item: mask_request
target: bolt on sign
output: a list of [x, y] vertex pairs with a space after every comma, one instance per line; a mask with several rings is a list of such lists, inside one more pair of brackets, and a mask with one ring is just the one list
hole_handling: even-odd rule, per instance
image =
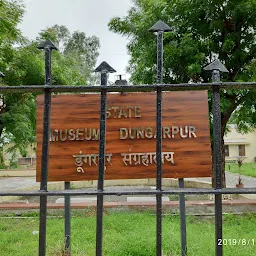
[[[133, 179], [152, 178], [156, 177], [156, 93], [109, 93], [107, 97], [106, 126], [105, 178], [106, 179]], [[99, 145], [100, 94], [77, 94], [75, 95], [53, 95], [50, 122], [50, 137], [48, 181], [65, 181], [94, 180], [98, 178]], [[163, 178], [211, 177], [211, 157], [207, 91], [188, 91], [186, 92], [163, 92], [162, 109], [162, 164]], [[44, 101], [43, 96], [38, 96], [37, 101], [37, 181], [40, 181], [43, 125], [43, 113]]]

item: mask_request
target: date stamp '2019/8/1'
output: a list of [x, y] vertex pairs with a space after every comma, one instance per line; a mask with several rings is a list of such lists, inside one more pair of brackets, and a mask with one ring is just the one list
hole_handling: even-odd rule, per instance
[[241, 245], [244, 246], [248, 245], [246, 246], [252, 246], [256, 245], [256, 239], [251, 239], [243, 238], [241, 239], [218, 239], [218, 245], [224, 245], [237, 246]]

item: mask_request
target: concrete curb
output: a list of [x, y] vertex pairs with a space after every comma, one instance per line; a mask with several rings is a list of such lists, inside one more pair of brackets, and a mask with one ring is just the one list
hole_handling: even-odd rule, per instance
[[[223, 213], [256, 213], [256, 200], [224, 200], [223, 203]], [[155, 212], [156, 206], [156, 202], [104, 202], [104, 209], [109, 210], [111, 209], [116, 210], [145, 210], [145, 211], [149, 210]], [[207, 201], [186, 201], [186, 210], [187, 214], [213, 214], [215, 210], [214, 204], [215, 205], [214, 201], [205, 200]], [[40, 204], [38, 203], [0, 203], [0, 211], [8, 211], [8, 212], [17, 210], [25, 212], [31, 210], [39, 210]], [[179, 201], [170, 201], [168, 202], [163, 202], [163, 214], [166, 213], [176, 214], [179, 213]], [[84, 210], [88, 209], [96, 210], [97, 204], [96, 202], [92, 202], [88, 203], [71, 203], [71, 209]], [[64, 210], [64, 204], [60, 203], [49, 203], [46, 207], [50, 210]]]
[[[150, 186], [148, 187], [156, 186], [156, 179], [128, 179], [126, 180], [105, 180], [104, 183], [104, 187], [119, 186]], [[87, 188], [97, 188], [97, 180], [93, 180], [91, 181], [79, 181], [71, 182], [71, 187], [76, 188], [74, 189]], [[202, 181], [198, 182], [198, 181], [185, 180], [185, 187], [194, 188], [211, 188], [211, 183], [209, 182]], [[178, 179], [164, 178], [162, 182], [162, 186], [165, 187], [178, 187]], [[64, 182], [48, 182], [48, 190], [60, 190], [64, 189]], [[32, 186], [24, 190], [33, 190], [38, 189], [38, 186]]]
[[36, 175], [36, 170], [0, 170], [0, 177], [35, 177]]

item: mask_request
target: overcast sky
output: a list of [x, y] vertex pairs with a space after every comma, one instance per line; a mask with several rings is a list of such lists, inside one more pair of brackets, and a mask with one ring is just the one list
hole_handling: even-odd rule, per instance
[[[99, 37], [101, 45], [99, 59], [98, 57], [97, 65], [106, 60], [111, 66], [117, 70], [117, 74], [124, 74], [126, 73], [125, 69], [128, 63], [129, 56], [126, 49], [127, 39], [111, 32], [108, 29], [108, 23], [113, 16], [125, 16], [132, 5], [132, 0], [24, 0], [26, 7], [26, 12], [24, 16], [23, 21], [20, 27], [24, 35], [30, 39], [35, 39], [40, 31], [55, 24], [67, 26], [71, 32], [78, 30], [85, 33], [90, 36], [95, 35]], [[114, 76], [110, 79], [113, 80]]]

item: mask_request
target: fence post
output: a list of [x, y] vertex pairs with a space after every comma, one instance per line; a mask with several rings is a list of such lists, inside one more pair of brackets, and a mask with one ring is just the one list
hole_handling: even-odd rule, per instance
[[[51, 97], [51, 91], [46, 87], [51, 85], [51, 56], [52, 50], [58, 50], [54, 44], [49, 40], [47, 40], [40, 43], [40, 45], [36, 48], [40, 49], [44, 49], [45, 53], [45, 84], [46, 86], [44, 96], [44, 113], [43, 136], [42, 150], [41, 171], [41, 176], [40, 191], [47, 192], [48, 170], [48, 164], [49, 142], [49, 137], [50, 119]], [[46, 252], [46, 226], [47, 204], [47, 196], [43, 194], [40, 198], [40, 216], [39, 239], [39, 256], [45, 256]]]
[[[98, 184], [97, 188], [98, 192], [103, 192], [104, 186], [105, 159], [105, 148], [106, 126], [106, 112], [107, 90], [107, 74], [110, 73], [116, 72], [109, 64], [104, 61], [94, 70], [101, 73], [101, 94], [100, 117], [100, 134], [99, 157], [98, 180]], [[96, 256], [102, 256], [102, 248], [103, 226], [103, 194], [97, 194], [97, 211], [96, 244]]]
[[[156, 187], [157, 191], [162, 191], [162, 92], [161, 87], [157, 88], [156, 111], [156, 136], [157, 140], [156, 147], [157, 172]], [[167, 24], [160, 20], [149, 29], [150, 32], [157, 32], [157, 84], [161, 84], [163, 76], [163, 33], [166, 32], [171, 31], [171, 28]], [[156, 198], [156, 209], [157, 213], [156, 228], [156, 256], [162, 256], [162, 195], [157, 193]]]
[[[64, 233], [65, 239], [65, 256], [67, 256], [71, 255], [71, 214], [70, 195], [66, 195], [64, 196], [65, 200], [65, 235]], [[64, 183], [65, 187], [65, 190], [69, 190], [70, 188], [70, 182], [66, 182]]]
[[[214, 83], [213, 88], [212, 103], [213, 125], [213, 169], [216, 176], [216, 184], [215, 189], [222, 189], [222, 174], [221, 153], [222, 155], [221, 148], [221, 120], [220, 97], [220, 72], [229, 72], [226, 68], [219, 60], [216, 60], [204, 68], [204, 70], [212, 71], [212, 82]], [[216, 254], [218, 256], [223, 256], [222, 239], [223, 235], [222, 228], [222, 194], [215, 194], [215, 232]]]
[[[187, 246], [186, 229], [186, 217], [185, 200], [185, 196], [186, 195], [182, 194], [179, 196], [179, 200], [180, 218], [180, 224], [181, 242], [181, 254], [182, 256], [186, 256], [187, 254]], [[178, 180], [179, 184], [179, 188], [184, 188], [184, 180], [183, 178], [179, 178]]]

